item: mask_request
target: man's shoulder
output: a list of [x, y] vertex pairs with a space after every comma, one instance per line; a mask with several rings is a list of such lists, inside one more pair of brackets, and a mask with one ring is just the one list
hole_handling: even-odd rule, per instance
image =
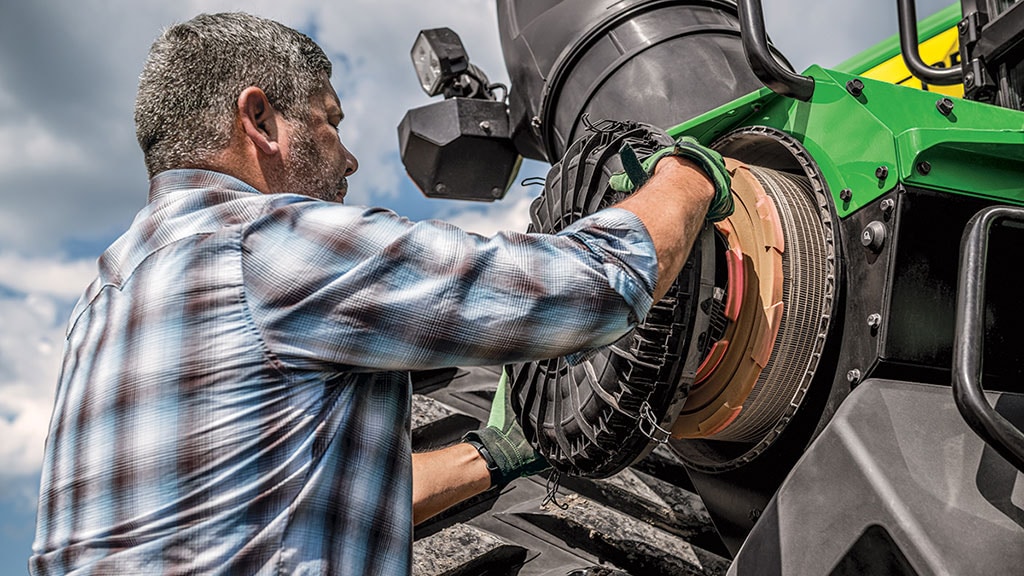
[[371, 228], [380, 234], [387, 228], [397, 233], [415, 223], [386, 208], [330, 202], [297, 194], [281, 193], [263, 195], [262, 212], [259, 217], [252, 222], [253, 226], [261, 229], [270, 226], [280, 225], [290, 230], [335, 235], [341, 233], [370, 233]]

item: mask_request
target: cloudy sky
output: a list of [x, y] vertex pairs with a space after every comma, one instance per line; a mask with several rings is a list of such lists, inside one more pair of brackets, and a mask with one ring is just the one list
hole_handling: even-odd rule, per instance
[[[443, 218], [483, 234], [506, 228], [522, 230], [528, 220], [527, 205], [539, 188], [515, 185], [503, 202], [483, 205], [425, 200], [408, 180], [398, 157], [396, 127], [407, 109], [430, 102], [417, 85], [408, 56], [418, 30], [446, 25], [459, 33], [472, 60], [495, 81], [507, 82], [498, 41], [495, 0], [405, 0], [265, 1], [197, 0], [162, 2], [143, 0], [0, 0], [0, 575], [24, 574], [33, 533], [40, 460], [60, 359], [65, 321], [78, 295], [94, 275], [96, 258], [126, 227], [146, 198], [147, 184], [141, 154], [135, 145], [132, 111], [136, 81], [150, 43], [164, 26], [204, 11], [243, 10], [273, 18], [315, 37], [335, 63], [334, 83], [347, 114], [341, 136], [360, 161], [360, 170], [351, 180], [347, 203], [383, 205], [413, 219]], [[811, 64], [834, 65], [896, 32], [896, 0], [763, 0], [767, 26], [774, 43], [800, 72]], [[952, 3], [938, 0], [917, 0], [919, 18], [925, 17]], [[517, 180], [544, 173], [546, 166], [527, 161]]]

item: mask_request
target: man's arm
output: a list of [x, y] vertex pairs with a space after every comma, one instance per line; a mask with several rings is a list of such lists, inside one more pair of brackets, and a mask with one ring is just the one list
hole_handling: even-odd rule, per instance
[[487, 423], [484, 427], [466, 432], [461, 443], [438, 451], [413, 455], [413, 496], [414, 522], [418, 523], [451, 506], [495, 486], [503, 487], [518, 478], [533, 475], [549, 468], [549, 464], [531, 446], [517, 420], [512, 407], [508, 373], [503, 369], [492, 403]]
[[[641, 189], [616, 206], [632, 212], [642, 221], [653, 241], [658, 260], [658, 279], [654, 295], [656, 301], [665, 294], [685, 263], [697, 235], [702, 228], [715, 188], [706, 173], [689, 160], [676, 156], [667, 156], [658, 162], [650, 179]], [[457, 503], [487, 490], [492, 484], [491, 473], [478, 449], [471, 444], [464, 442], [441, 450], [413, 455], [413, 495], [414, 523], [419, 523]], [[485, 428], [466, 435], [486, 446], [493, 457], [500, 456], [497, 469], [510, 478], [535, 473], [548, 465], [530, 447], [514, 419], [509, 402], [507, 376], [504, 372], [495, 397], [488, 426], [498, 433], [489, 433]]]
[[472, 497], [488, 489], [491, 485], [491, 475], [484, 460], [476, 448], [466, 443], [459, 443], [437, 451], [412, 454], [413, 478], [413, 522], [417, 524], [464, 500]]
[[702, 230], [709, 205], [715, 190], [707, 174], [691, 161], [678, 156], [666, 156], [657, 163], [653, 175], [636, 193], [617, 204], [617, 207], [631, 211], [643, 222], [654, 244], [658, 263], [658, 275], [654, 293], [654, 301], [660, 300], [667, 292], [685, 264], [698, 233]]

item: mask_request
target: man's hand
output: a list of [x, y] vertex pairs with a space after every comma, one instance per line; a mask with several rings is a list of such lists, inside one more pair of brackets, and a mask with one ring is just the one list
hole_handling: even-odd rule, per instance
[[520, 477], [533, 475], [549, 468], [548, 462], [535, 451], [525, 436], [517, 421], [511, 406], [511, 392], [507, 372], [503, 370], [492, 405], [488, 421], [485, 427], [466, 433], [462, 440], [475, 446], [485, 460], [491, 472], [492, 485], [503, 486]]
[[712, 222], [718, 222], [732, 214], [734, 207], [730, 189], [731, 177], [726, 169], [722, 156], [717, 152], [700, 144], [692, 137], [684, 136], [677, 139], [674, 145], [665, 147], [646, 157], [641, 163], [632, 148], [625, 145], [619, 153], [625, 171], [612, 175], [608, 185], [614, 190], [622, 192], [632, 192], [644, 184], [654, 172], [659, 161], [667, 156], [679, 156], [692, 161], [710, 178], [715, 190], [715, 195], [710, 204], [706, 219]]

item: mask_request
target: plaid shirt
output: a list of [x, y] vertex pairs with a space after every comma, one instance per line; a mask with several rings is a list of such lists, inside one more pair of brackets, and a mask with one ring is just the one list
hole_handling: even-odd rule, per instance
[[613, 342], [649, 311], [657, 264], [650, 237], [633, 214], [614, 208], [578, 222], [558, 236], [506, 233], [489, 240], [438, 221], [414, 223], [381, 209], [345, 206], [289, 194], [266, 195], [227, 175], [197, 170], [174, 170], [157, 175], [151, 182], [150, 199], [127, 232], [100, 257], [98, 278], [89, 286], [72, 314], [44, 459], [36, 536], [30, 566], [32, 574], [409, 574], [412, 538], [409, 370], [461, 365], [491, 365], [560, 355]]

